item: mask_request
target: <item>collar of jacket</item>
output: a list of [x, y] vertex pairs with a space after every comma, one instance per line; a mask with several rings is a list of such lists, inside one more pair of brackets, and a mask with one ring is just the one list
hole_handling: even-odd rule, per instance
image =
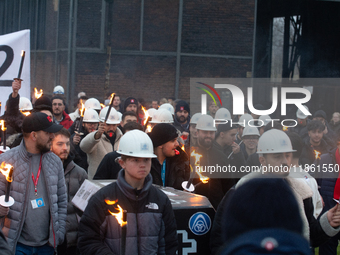
[[[24, 143], [24, 138], [23, 138], [19, 146], [18, 147], [18, 152], [21, 158], [25, 159], [24, 160], [28, 162], [30, 157], [27, 150], [26, 151], [25, 141]], [[47, 153], [53, 153], [51, 151], [43, 153], [44, 156]]]
[[[125, 196], [129, 198], [129, 199], [136, 200], [136, 194], [135, 190], [137, 190], [131, 186], [126, 182], [125, 177], [125, 173], [123, 168], [118, 174], [117, 183], [118, 186]], [[140, 200], [144, 198], [148, 195], [150, 187], [151, 187], [152, 183], [152, 177], [150, 173], [146, 176], [144, 183], [144, 185], [139, 195], [138, 196], [138, 200]]]

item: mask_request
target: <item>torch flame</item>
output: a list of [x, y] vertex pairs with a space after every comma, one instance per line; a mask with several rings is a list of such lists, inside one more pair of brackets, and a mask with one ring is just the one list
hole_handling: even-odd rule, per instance
[[202, 183], [205, 184], [209, 182], [209, 178], [205, 176], [203, 176], [199, 171], [195, 172], [198, 174]]
[[81, 99], [81, 104], [82, 106], [80, 110], [79, 109], [80, 113], [80, 116], [83, 117], [84, 117], [85, 106], [82, 101]]
[[101, 103], [100, 104], [102, 108], [105, 108], [107, 106]]
[[[127, 223], [127, 221], [123, 221], [123, 212], [124, 210], [117, 204], [118, 209], [119, 211], [118, 213], [114, 213], [109, 210], [108, 210], [110, 214], [116, 218], [121, 227], [126, 225]], [[113, 205], [117, 203], [119, 201], [112, 201], [105, 199], [105, 203], [109, 205]]]
[[144, 117], [145, 115], [142, 125], [146, 125], [145, 124], [149, 117], [150, 116], [148, 112], [145, 108], [145, 107], [142, 106], [142, 109], [144, 113]]
[[115, 93], [112, 93], [111, 96], [110, 100], [110, 104], [112, 104], [112, 101], [115, 95]]
[[7, 129], [5, 125], [5, 121], [3, 120], [0, 121], [1, 129], [2, 131], [6, 131]]
[[43, 90], [42, 89], [38, 90], [40, 91], [38, 92], [37, 88], [34, 88], [35, 93], [34, 91], [35, 97], [37, 99], [39, 99], [43, 94]]
[[[194, 149], [191, 154], [195, 159], [195, 166], [199, 166], [199, 161], [202, 156], [201, 154], [196, 153], [196, 152]], [[209, 179], [209, 178], [201, 174], [200, 171], [196, 171], [196, 173], [197, 173], [199, 177], [201, 182], [205, 184], [208, 183]]]
[[149, 124], [147, 127], [147, 133], [150, 133], [152, 130], [152, 128]]
[[11, 171], [13, 171], [13, 166], [9, 164], [7, 164], [4, 162], [3, 161], [0, 167], [0, 172], [5, 176], [7, 181], [10, 182], [12, 182], [12, 175]]
[[199, 161], [202, 156], [201, 154], [196, 153], [196, 152], [194, 149], [191, 154], [191, 156], [195, 157], [195, 165], [199, 165]]
[[287, 126], [283, 126], [282, 130], [285, 131], [289, 130], [288, 129], [288, 127]]
[[315, 158], [316, 159], [322, 159], [320, 158], [321, 152], [320, 151], [314, 150]]
[[184, 143], [181, 148], [184, 152], [185, 150], [185, 148]]
[[30, 115], [32, 113], [28, 111], [22, 111], [20, 112], [26, 116]]

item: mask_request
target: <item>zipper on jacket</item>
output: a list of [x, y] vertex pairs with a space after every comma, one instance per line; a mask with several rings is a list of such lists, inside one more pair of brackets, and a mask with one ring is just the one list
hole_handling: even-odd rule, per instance
[[140, 254], [139, 245], [139, 237], [138, 222], [138, 200], [139, 196], [137, 194], [136, 196], [136, 221], [137, 237], [137, 248], [138, 254]]

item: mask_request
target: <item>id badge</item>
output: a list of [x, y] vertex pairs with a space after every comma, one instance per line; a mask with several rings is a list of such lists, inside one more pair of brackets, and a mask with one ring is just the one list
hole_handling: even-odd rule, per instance
[[44, 206], [44, 203], [43, 198], [37, 198], [39, 199], [35, 199], [31, 200], [32, 208], [35, 209], [39, 208]]

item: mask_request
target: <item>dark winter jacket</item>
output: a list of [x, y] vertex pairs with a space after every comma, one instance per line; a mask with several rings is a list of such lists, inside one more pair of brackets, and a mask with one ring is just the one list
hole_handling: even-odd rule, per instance
[[254, 153], [250, 155], [249, 156], [246, 162], [246, 166], [256, 166], [260, 167], [261, 165], [260, 160], [259, 162], [259, 157], [258, 153]]
[[335, 132], [338, 138], [340, 137], [340, 121], [339, 121], [335, 123], [332, 121], [330, 121], [329, 126], [331, 130]]
[[[305, 145], [304, 146], [300, 157], [299, 162], [303, 167], [306, 165], [312, 165], [315, 160], [315, 154], [314, 152], [315, 148], [311, 145], [310, 140], [308, 137], [305, 141]], [[331, 148], [324, 139], [322, 139], [320, 145], [316, 150], [322, 153], [320, 154], [322, 155], [329, 152], [331, 149]]]
[[[197, 185], [195, 189], [195, 193], [206, 196], [215, 209], [217, 208], [224, 195], [235, 183], [235, 181], [231, 173], [226, 172], [223, 178], [211, 178], [207, 184], [201, 184]], [[198, 147], [192, 147], [191, 150], [195, 149], [195, 151], [203, 157], [200, 160], [200, 166], [203, 167], [214, 166], [218, 165], [222, 167], [223, 166], [228, 166], [228, 162], [224, 153], [215, 147], [213, 146], [209, 149]]]
[[8, 99], [6, 104], [6, 108], [7, 108], [4, 114], [0, 119], [6, 120], [5, 121], [8, 129], [6, 134], [8, 138], [8, 136], [15, 133], [15, 132], [20, 133], [21, 131], [22, 123], [25, 116], [19, 111], [19, 105], [20, 95], [19, 95], [15, 98], [12, 97], [12, 93], [11, 92]]
[[116, 162], [116, 159], [121, 156], [120, 154], [115, 151], [112, 152], [108, 153], [107, 153], [102, 160], [99, 165], [93, 179], [95, 180], [110, 179], [117, 179], [118, 175], [119, 172], [122, 168], [118, 162]]
[[82, 212], [74, 206], [71, 201], [84, 181], [87, 177], [86, 171], [72, 161], [73, 155], [69, 155], [68, 159], [65, 160], [64, 165], [64, 171], [65, 181], [67, 189], [68, 195], [67, 201], [68, 201], [67, 207], [66, 228], [66, 236], [65, 240], [68, 247], [77, 245], [78, 226], [78, 222], [77, 213], [80, 218]]
[[[70, 138], [70, 141], [75, 150], [75, 151], [79, 156], [79, 157], [78, 161], [75, 161], [75, 163], [85, 170], [87, 173], [88, 167], [87, 154], [83, 151], [80, 148], [80, 142], [76, 145], [73, 142], [73, 138], [75, 135], [76, 134], [72, 134]], [[81, 135], [80, 141], [85, 137], [88, 133], [85, 132], [85, 134]]]
[[[166, 160], [165, 183], [165, 187], [172, 187], [179, 190], [183, 190], [181, 185], [183, 181], [187, 181], [189, 179], [190, 173], [189, 159], [186, 153], [179, 147], [176, 149], [181, 153], [172, 157], [167, 157]], [[152, 158], [151, 174], [153, 179], [153, 183], [158, 185], [163, 186], [161, 175], [161, 170], [162, 166], [159, 162], [157, 158]]]
[[101, 189], [91, 197], [82, 217], [79, 226], [79, 237], [78, 246], [82, 255], [91, 254], [119, 254], [120, 250], [121, 228], [116, 219], [108, 211], [117, 212], [115, 205], [107, 205], [104, 200], [117, 201], [117, 204], [127, 211], [127, 227], [126, 254], [152, 255], [155, 254], [176, 254], [178, 244], [176, 230], [176, 222], [170, 201], [164, 193], [152, 185], [152, 179], [151, 174], [147, 176], [144, 183], [144, 187], [139, 192], [131, 187], [125, 180], [124, 175], [124, 169], [119, 174], [117, 181]]

